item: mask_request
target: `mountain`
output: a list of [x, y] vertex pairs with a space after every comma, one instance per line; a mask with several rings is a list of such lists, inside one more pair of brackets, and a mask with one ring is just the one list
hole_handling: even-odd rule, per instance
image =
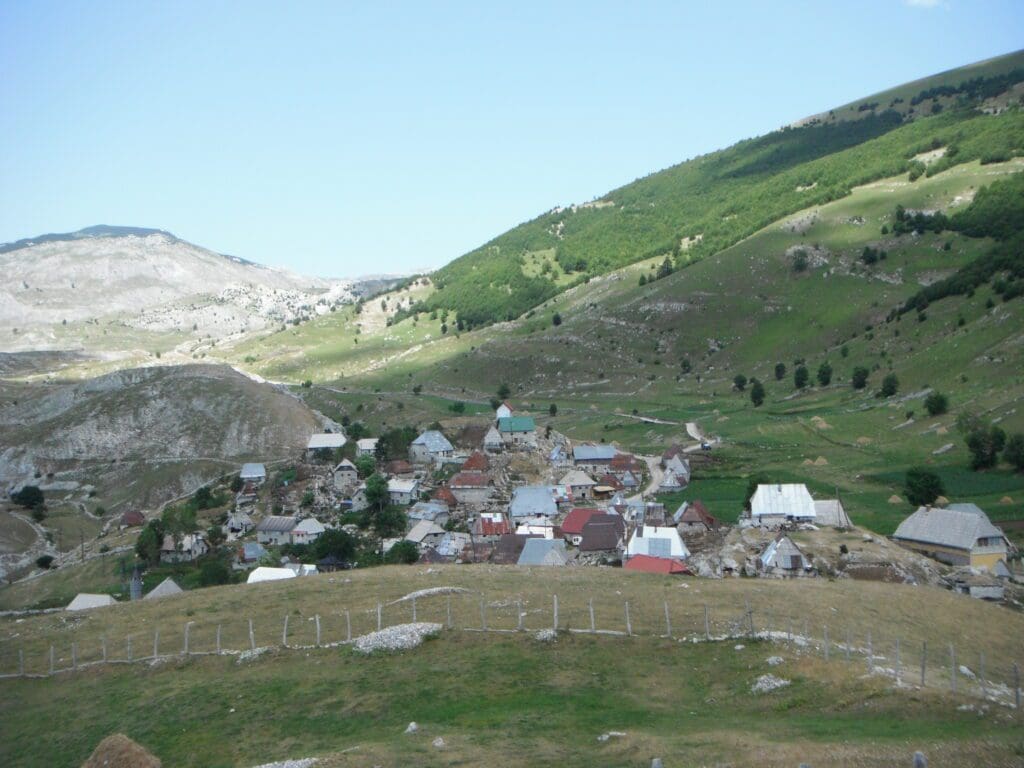
[[[1018, 109], [1024, 89], [1024, 50], [1009, 55], [914, 82], [713, 153], [693, 159], [638, 180], [583, 204], [555, 208], [505, 233], [443, 267], [434, 275], [437, 291], [424, 302], [423, 308], [455, 311], [469, 328], [514, 318], [572, 285], [650, 257], [668, 258], [677, 267], [725, 249], [781, 217], [846, 196], [853, 187], [907, 171], [912, 157], [940, 145], [954, 150], [928, 169], [929, 174], [968, 160], [1006, 160], [1021, 149], [1024, 121]], [[986, 118], [1010, 110], [1006, 120], [993, 121]]]
[[132, 227], [93, 226], [73, 233], [44, 235], [0, 247], [0, 269], [7, 278], [0, 288], [0, 331], [9, 350], [84, 348], [101, 352], [137, 347], [167, 351], [184, 344], [183, 353], [191, 354], [202, 340], [237, 336], [319, 313], [394, 284], [395, 280], [361, 282], [312, 278], [223, 255], [186, 242], [165, 231]]

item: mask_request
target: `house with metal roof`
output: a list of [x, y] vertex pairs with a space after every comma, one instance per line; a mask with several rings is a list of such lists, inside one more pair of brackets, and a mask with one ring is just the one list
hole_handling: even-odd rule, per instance
[[505, 445], [512, 447], [536, 447], [536, 426], [533, 417], [527, 416], [509, 416], [497, 419], [497, 429]]
[[654, 557], [685, 559], [690, 553], [675, 527], [669, 526], [654, 526], [645, 524], [637, 526], [627, 544], [625, 555], [627, 559], [637, 555], [646, 555]]
[[557, 515], [558, 510], [555, 498], [555, 492], [548, 486], [521, 486], [514, 489], [512, 498], [509, 507], [509, 514], [513, 520], [530, 517], [541, 516], [552, 518]]
[[116, 604], [116, 602], [112, 596], [105, 594], [79, 593], [65, 608], [69, 611], [76, 611], [108, 606]]
[[449, 519], [449, 508], [447, 504], [443, 502], [435, 500], [428, 501], [419, 501], [412, 505], [407, 513], [408, 519], [416, 521], [425, 520], [442, 525]]
[[560, 526], [563, 537], [567, 542], [573, 545], [578, 545], [582, 537], [583, 529], [584, 526], [593, 516], [605, 514], [603, 510], [595, 508], [573, 508], [567, 515]]
[[448, 485], [458, 502], [464, 504], [483, 504], [490, 498], [493, 492], [493, 488], [490, 478], [482, 472], [468, 471], [463, 471], [456, 474], [449, 480]]
[[507, 401], [503, 401], [498, 407], [495, 414], [496, 420], [512, 417], [514, 413], [513, 409]]
[[173, 578], [167, 577], [156, 587], [147, 594], [143, 599], [158, 599], [163, 597], [167, 597], [183, 593], [183, 591]]
[[804, 484], [759, 484], [751, 500], [750, 518], [762, 527], [776, 527], [786, 522], [814, 522], [816, 518], [815, 502]]
[[671, 470], [665, 471], [665, 473], [659, 487], [659, 491], [664, 492], [672, 492], [684, 489], [687, 485]]
[[389, 502], [394, 505], [410, 505], [416, 500], [419, 494], [419, 479], [414, 479], [390, 478], [388, 481]]
[[290, 533], [297, 523], [295, 517], [285, 516], [267, 516], [256, 525], [257, 541], [263, 545], [271, 545], [275, 546], [290, 543]]
[[848, 528], [852, 527], [851, 521], [842, 504], [840, 499], [817, 500], [814, 501], [816, 515], [815, 524], [839, 528]]
[[471, 529], [475, 537], [486, 539], [496, 539], [501, 536], [506, 535], [512, 532], [510, 524], [504, 513], [500, 512], [481, 512], [472, 525]]
[[665, 470], [674, 474], [684, 487], [689, 484], [691, 477], [690, 461], [679, 455], [675, 455], [665, 463]]
[[358, 471], [353, 462], [346, 458], [336, 465], [333, 471], [333, 484], [336, 489], [345, 492], [349, 492], [358, 485], [359, 480]]
[[573, 447], [573, 462], [576, 468], [586, 471], [603, 473], [608, 470], [610, 464], [618, 452], [614, 446], [602, 444], [584, 444]]
[[290, 530], [291, 544], [309, 544], [315, 541], [324, 533], [326, 529], [324, 525], [314, 518], [305, 518], [299, 522]]
[[653, 557], [645, 555], [635, 555], [623, 566], [624, 570], [638, 571], [647, 573], [666, 574], [688, 574], [689, 570], [678, 560], [667, 558]]
[[527, 538], [517, 563], [520, 566], [565, 566], [569, 559], [564, 540], [557, 539]]
[[308, 458], [312, 458], [318, 455], [319, 452], [332, 452], [346, 445], [347, 439], [343, 433], [318, 433], [312, 435], [309, 439], [307, 443], [306, 453]]
[[410, 541], [419, 546], [435, 546], [439, 543], [445, 532], [443, 528], [435, 523], [425, 520], [419, 520], [405, 536], [405, 540]]
[[267, 473], [264, 464], [260, 463], [244, 463], [240, 471], [239, 476], [243, 483], [250, 482], [260, 485], [266, 481], [267, 477]]
[[575, 469], [570, 471], [561, 478], [559, 485], [564, 487], [568, 497], [576, 501], [592, 499], [594, 494], [594, 489], [597, 485], [596, 481], [585, 472], [581, 470]]
[[789, 577], [811, 575], [811, 564], [799, 548], [787, 535], [781, 533], [767, 545], [757, 560], [757, 569], [766, 575]]
[[257, 542], [244, 542], [238, 549], [232, 566], [237, 570], [241, 570], [246, 568], [255, 566], [259, 561], [267, 552], [262, 545]]
[[625, 522], [618, 514], [602, 514], [593, 516], [584, 524], [578, 546], [580, 553], [587, 555], [599, 555], [618, 556], [624, 548], [625, 532]]
[[160, 552], [160, 561], [166, 563], [190, 562], [195, 560], [208, 552], [209, 547], [202, 534], [196, 533], [182, 535], [178, 541], [170, 534], [164, 536]]
[[923, 506], [902, 522], [891, 537], [900, 545], [951, 565], [967, 565], [973, 568], [995, 569], [999, 561], [1007, 559], [1008, 543], [1002, 531], [991, 523], [986, 514], [974, 503], [957, 503], [944, 508]]
[[482, 444], [484, 450], [493, 453], [503, 451], [505, 444], [501, 435], [495, 426], [491, 426], [487, 431], [484, 437]]
[[375, 456], [379, 438], [363, 438], [358, 440], [357, 439], [356, 457], [366, 456]]
[[442, 432], [435, 430], [427, 430], [418, 436], [410, 445], [409, 456], [411, 462], [420, 464], [439, 463], [447, 458], [451, 458], [455, 449]]
[[684, 501], [673, 516], [673, 521], [681, 533], [693, 533], [698, 534], [716, 530], [720, 527], [719, 521], [709, 513], [700, 500], [696, 500], [692, 502]]
[[260, 583], [268, 581], [272, 581], [296, 578], [299, 574], [295, 571], [289, 568], [282, 568], [261, 566], [254, 569], [247, 578], [247, 584]]

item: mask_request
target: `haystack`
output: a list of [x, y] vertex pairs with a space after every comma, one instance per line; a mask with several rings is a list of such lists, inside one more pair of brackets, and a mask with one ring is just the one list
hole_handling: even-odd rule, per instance
[[814, 462], [814, 466], [824, 466], [829, 464], [828, 460], [824, 456], [819, 456]]
[[901, 504], [903, 500], [899, 496], [894, 494], [888, 498], [888, 503], [893, 504]]
[[161, 761], [135, 742], [123, 734], [115, 733], [102, 740], [90, 757], [81, 768], [161, 768]]
[[944, 507], [949, 505], [950, 502], [948, 498], [942, 495], [940, 495], [935, 499], [934, 506], [940, 506]]
[[1014, 502], [1013, 498], [1007, 495], [1007, 496], [1002, 497], [1000, 500], [1000, 504], [1013, 504]]

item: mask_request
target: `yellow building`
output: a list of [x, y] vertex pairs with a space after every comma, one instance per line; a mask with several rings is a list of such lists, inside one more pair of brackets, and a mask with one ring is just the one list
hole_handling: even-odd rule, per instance
[[973, 503], [952, 504], [945, 508], [922, 507], [901, 523], [892, 538], [903, 546], [948, 564], [986, 569], [994, 572], [996, 563], [1007, 558], [1008, 543], [1002, 531], [992, 524], [985, 513]]

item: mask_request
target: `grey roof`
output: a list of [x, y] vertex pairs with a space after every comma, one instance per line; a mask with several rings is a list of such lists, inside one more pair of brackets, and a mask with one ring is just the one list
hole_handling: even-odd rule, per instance
[[257, 560], [267, 553], [263, 546], [257, 542], [244, 542], [242, 548], [244, 561], [252, 561]]
[[261, 463], [244, 463], [240, 472], [240, 476], [243, 480], [247, 479], [262, 478], [266, 478], [266, 471], [265, 466]]
[[347, 441], [346, 435], [339, 433], [318, 433], [311, 436], [307, 444], [307, 450], [334, 449], [343, 447]]
[[852, 526], [850, 519], [842, 505], [840, 499], [830, 499], [826, 500], [815, 500], [814, 503], [816, 515], [816, 524], [842, 528], [847, 528]]
[[294, 528], [297, 522], [294, 517], [284, 516], [269, 516], [260, 521], [254, 529], [258, 532], [289, 532]]
[[606, 445], [581, 445], [573, 447], [573, 457], [575, 461], [610, 461], [617, 454], [617, 450], [614, 446]]
[[449, 452], [454, 450], [453, 446], [443, 434], [437, 430], [428, 430], [417, 437], [412, 444], [426, 446], [430, 453], [434, 453]]
[[410, 519], [435, 521], [441, 517], [447, 518], [449, 514], [449, 509], [446, 503], [435, 501], [418, 501], [408, 511], [406, 516]]
[[979, 538], [1003, 538], [1003, 532], [991, 523], [983, 511], [973, 503], [950, 504], [947, 508], [921, 507], [901, 523], [893, 535], [893, 539], [899, 539], [926, 543], [966, 550], [972, 549]]
[[181, 594], [183, 591], [171, 577], [168, 577], [147, 594], [144, 599], [155, 599], [172, 595]]
[[777, 516], [804, 519], [814, 519], [816, 515], [814, 501], [804, 484], [776, 484], [759, 484], [751, 500], [751, 513], [753, 517], [768, 516]]
[[547, 517], [554, 517], [557, 513], [557, 506], [551, 489], [547, 486], [522, 486], [514, 489], [512, 499], [509, 506], [509, 511], [512, 518], [530, 517], [540, 515]]
[[760, 558], [763, 565], [767, 568], [776, 567], [791, 571], [792, 558], [799, 558], [800, 568], [807, 567], [807, 561], [802, 552], [788, 536], [781, 536], [769, 543]]
[[112, 596], [105, 594], [83, 593], [79, 593], [65, 609], [70, 611], [83, 610], [111, 605], [117, 603]]
[[564, 539], [531, 538], [526, 541], [517, 563], [519, 566], [565, 565], [568, 559]]

